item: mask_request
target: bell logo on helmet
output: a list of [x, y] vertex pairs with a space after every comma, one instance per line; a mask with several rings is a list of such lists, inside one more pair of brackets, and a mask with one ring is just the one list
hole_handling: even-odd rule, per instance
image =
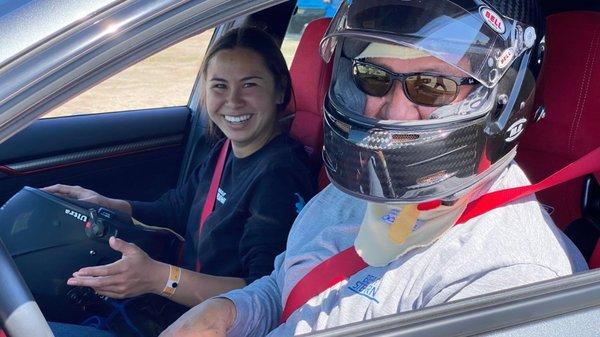
[[498, 61], [498, 68], [502, 69], [506, 67], [512, 60], [515, 54], [514, 49], [513, 47], [507, 49], [499, 56]]
[[485, 22], [495, 31], [499, 33], [499, 34], [503, 34], [505, 31], [505, 26], [503, 21], [499, 15], [487, 7], [481, 7], [480, 9], [480, 13]]
[[66, 214], [70, 215], [83, 222], [86, 222], [88, 218], [87, 216], [72, 210], [66, 209], [65, 210], [65, 214]]
[[524, 127], [527, 122], [527, 119], [523, 118], [521, 118], [515, 122], [507, 129], [508, 135], [508, 137], [504, 140], [507, 142], [511, 142], [516, 139], [521, 135], [524, 130]]

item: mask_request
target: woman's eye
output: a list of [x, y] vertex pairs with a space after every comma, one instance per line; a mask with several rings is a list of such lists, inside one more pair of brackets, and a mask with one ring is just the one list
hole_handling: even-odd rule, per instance
[[247, 82], [243, 84], [243, 87], [246, 88], [253, 87], [257, 85], [256, 83], [252, 82]]
[[211, 88], [218, 89], [225, 89], [227, 88], [225, 84], [221, 83], [216, 83], [212, 85]]

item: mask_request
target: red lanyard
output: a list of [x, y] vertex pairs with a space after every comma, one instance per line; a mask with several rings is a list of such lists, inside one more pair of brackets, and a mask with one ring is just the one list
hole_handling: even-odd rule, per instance
[[[352, 246], [322, 262], [305, 275], [292, 289], [285, 304], [280, 323], [286, 322], [290, 315], [312, 298], [325, 290], [357, 273], [368, 266], [357, 253], [353, 246]], [[589, 173], [600, 171], [600, 148], [596, 149], [536, 184], [500, 190], [486, 194], [468, 204], [465, 210], [455, 224], [456, 225], [463, 223], [486, 212], [520, 198]]]
[[[204, 203], [200, 218], [198, 236], [200, 236], [203, 231], [204, 225], [207, 218], [212, 212], [214, 208], [217, 192], [223, 171], [225, 163], [227, 156], [230, 140], [226, 139], [223, 144], [221, 149], [219, 155], [212, 178], [210, 187]], [[197, 258], [196, 263], [196, 271], [199, 272], [201, 268], [201, 263]]]

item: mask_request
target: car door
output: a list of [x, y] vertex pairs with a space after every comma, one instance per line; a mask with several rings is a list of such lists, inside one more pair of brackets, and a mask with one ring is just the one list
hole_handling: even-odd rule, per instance
[[124, 198], [148, 199], [156, 196], [175, 184], [189, 126], [190, 110], [186, 106], [180, 107], [163, 107], [145, 111], [132, 111], [85, 115], [39, 120], [0, 146], [0, 202], [3, 203], [23, 186], [39, 187], [59, 183], [82, 186], [107, 194]]

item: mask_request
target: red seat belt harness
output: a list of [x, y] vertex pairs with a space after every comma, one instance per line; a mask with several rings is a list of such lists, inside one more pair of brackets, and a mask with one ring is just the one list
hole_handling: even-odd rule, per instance
[[[215, 168], [207, 196], [206, 197], [200, 217], [198, 235], [200, 236], [203, 231], [204, 225], [206, 220], [211, 213], [214, 209], [216, 198], [217, 192], [220, 182], [228, 152], [230, 141], [229, 139], [226, 139], [223, 144], [221, 149], [219, 155]], [[196, 260], [196, 272], [199, 272], [201, 268], [201, 262], [198, 260]]]
[[[291, 291], [285, 304], [280, 323], [286, 322], [290, 315], [312, 298], [327, 289], [357, 273], [369, 265], [358, 255], [353, 245], [319, 264], [304, 276]], [[553, 174], [540, 182], [535, 184], [496, 191], [486, 194], [469, 203], [455, 225], [462, 224], [473, 218], [518, 199], [589, 173], [600, 171], [600, 147], [591, 152]], [[427, 208], [431, 202], [422, 203]]]

